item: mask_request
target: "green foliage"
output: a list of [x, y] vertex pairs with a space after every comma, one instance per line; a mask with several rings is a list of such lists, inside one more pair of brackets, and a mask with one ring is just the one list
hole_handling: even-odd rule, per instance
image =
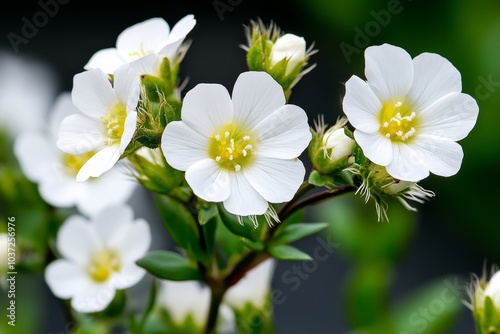
[[153, 251], [136, 261], [137, 265], [141, 266], [154, 276], [161, 279], [166, 279], [175, 281], [196, 280], [201, 279], [201, 275], [197, 266], [197, 265], [184, 256], [180, 254], [168, 251]]

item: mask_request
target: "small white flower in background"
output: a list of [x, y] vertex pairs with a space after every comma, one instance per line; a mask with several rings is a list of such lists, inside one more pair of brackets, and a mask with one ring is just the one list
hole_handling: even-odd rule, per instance
[[42, 128], [48, 111], [52, 103], [56, 93], [56, 84], [54, 75], [49, 68], [42, 63], [32, 59], [0, 52], [0, 128], [5, 129], [10, 136], [14, 137], [19, 133], [25, 130], [34, 130]]
[[485, 290], [484, 291], [484, 295], [490, 297], [495, 305], [496, 309], [500, 311], [500, 271], [497, 271], [491, 278], [488, 283]]
[[72, 155], [61, 151], [56, 147], [57, 134], [62, 120], [69, 115], [79, 113], [73, 104], [69, 93], [61, 93], [54, 104], [46, 131], [25, 131], [18, 136], [14, 143], [14, 152], [26, 177], [32, 181], [38, 183], [38, 187], [41, 197], [48, 203], [56, 207], [67, 207], [76, 206], [78, 211], [88, 216], [95, 214], [107, 205], [123, 203], [129, 199], [137, 185], [132, 178], [127, 177], [125, 173], [125, 166], [119, 163], [108, 172], [96, 179], [92, 179], [88, 182], [77, 182], [75, 178], [80, 169], [93, 154], [93, 151], [77, 155]]
[[62, 122], [60, 127], [57, 145], [63, 152], [75, 155], [87, 153], [91, 156], [79, 171], [76, 177], [76, 181], [84, 181], [91, 177], [98, 177], [113, 167], [119, 159], [135, 133], [137, 120], [137, 113], [136, 109], [140, 95], [140, 77], [129, 65], [122, 65], [114, 74], [113, 86], [105, 73], [98, 69], [86, 71], [75, 75], [72, 93], [72, 101], [81, 113], [68, 116]]
[[[177, 326], [181, 326], [190, 318], [193, 320], [195, 325], [201, 329], [206, 325], [207, 317], [210, 305], [210, 289], [202, 283], [198, 281], [173, 281], [161, 280], [161, 283], [157, 299], [158, 305], [168, 311], [173, 321]], [[228, 327], [233, 327], [234, 316], [227, 305], [221, 305], [220, 310], [220, 322], [217, 330], [222, 331]]]
[[168, 163], [174, 168], [185, 172], [186, 180], [198, 197], [211, 202], [222, 202], [228, 212], [241, 216], [263, 215], [268, 211], [269, 203], [279, 203], [288, 201], [292, 198], [304, 179], [305, 168], [298, 158], [312, 138], [306, 113], [300, 107], [285, 103], [285, 97], [281, 86], [266, 72], [245, 72], [239, 76], [234, 86], [232, 100], [224, 86], [217, 84], [200, 84], [187, 93], [184, 99], [181, 114], [182, 121], [174, 121], [167, 125], [162, 137], [161, 147]]
[[152, 18], [129, 27], [119, 34], [117, 39], [116, 48], [110, 48], [101, 50], [94, 54], [89, 61], [84, 67], [87, 70], [98, 68], [108, 74], [114, 73], [118, 67], [124, 64], [133, 62], [146, 56], [155, 54], [164, 57], [172, 58], [177, 52], [181, 46], [186, 36], [194, 27], [196, 23], [194, 16], [190, 14], [179, 20], [171, 30], [167, 22], [161, 18]]
[[56, 297], [63, 299], [71, 299], [71, 305], [76, 311], [84, 313], [101, 311], [105, 309], [113, 299], [117, 290], [126, 289], [138, 283], [147, 272], [135, 264], [138, 259], [144, 256], [150, 247], [151, 235], [148, 223], [142, 219], [134, 219], [132, 209], [124, 205], [114, 205], [105, 208], [90, 220], [78, 215], [70, 216], [63, 224], [58, 232], [56, 246], [62, 258], [50, 263], [47, 267], [45, 273], [45, 280]]
[[404, 49], [387, 44], [379, 46], [368, 47], [365, 52], [365, 73], [367, 82], [354, 75], [346, 83], [346, 92], [343, 102], [343, 109], [350, 122], [355, 128], [354, 137], [368, 159], [379, 165], [386, 167], [388, 173], [397, 179], [408, 181], [420, 181], [428, 176], [429, 172], [442, 176], [450, 176], [456, 174], [460, 168], [463, 156], [462, 148], [456, 141], [465, 138], [475, 124], [478, 114], [478, 106], [475, 100], [469, 95], [461, 93], [461, 76], [457, 69], [447, 60], [438, 54], [424, 53], [413, 59]]
[[271, 286], [272, 280], [276, 265], [276, 259], [270, 258], [259, 265], [250, 271], [237, 283], [227, 291], [224, 301], [233, 308], [238, 309], [243, 309], [245, 305], [250, 304], [256, 308], [262, 310], [269, 306]]
[[472, 311], [476, 326], [476, 332], [479, 334], [485, 334], [498, 333], [500, 330], [500, 271], [498, 265], [493, 265], [489, 274], [487, 273], [485, 267], [484, 269], [482, 277], [480, 277], [475, 274], [472, 275], [472, 280], [466, 290], [469, 298], [469, 300], [464, 300], [463, 303]]
[[293, 34], [287, 33], [277, 39], [272, 48], [270, 62], [271, 68], [279, 62], [286, 58], [289, 59], [286, 70], [285, 75], [288, 75], [299, 63], [303, 63], [306, 57], [306, 42], [304, 38], [297, 36]]

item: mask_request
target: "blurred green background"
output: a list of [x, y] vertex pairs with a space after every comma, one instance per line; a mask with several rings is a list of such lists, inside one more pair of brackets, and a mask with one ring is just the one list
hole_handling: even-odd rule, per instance
[[[246, 0], [143, 2], [127, 6], [120, 2], [109, 10], [96, 1], [71, 0], [28, 43], [21, 46], [19, 56], [33, 57], [48, 64], [57, 76], [60, 91], [71, 91], [73, 75], [83, 70], [83, 65], [96, 50], [113, 46], [119, 33], [128, 26], [154, 16], [160, 16], [173, 23], [188, 13], [194, 13], [199, 23], [189, 36], [193, 42], [182, 65], [181, 76], [189, 78], [185, 91], [202, 82], [219, 82], [230, 89], [239, 73], [246, 70], [243, 50], [238, 46], [245, 43], [244, 26], [258, 17], [265, 22], [273, 21], [285, 31], [301, 35], [319, 51], [311, 60], [317, 67], [299, 82], [293, 91], [290, 103], [300, 105], [310, 116], [310, 125], [321, 113], [328, 124], [333, 124], [342, 111], [343, 84], [352, 75], [364, 76], [363, 51], [367, 46], [388, 43], [404, 47], [413, 57], [425, 51], [438, 53], [452, 62], [462, 74], [463, 91], [476, 98], [480, 108], [478, 121], [469, 136], [460, 142], [465, 155], [461, 169], [457, 175], [447, 178], [432, 176], [421, 182], [422, 187], [436, 192], [436, 197], [424, 205], [417, 205], [418, 213], [407, 212], [396, 203], [390, 209], [390, 223], [377, 223], [373, 203], [364, 204], [359, 197], [350, 195], [307, 209], [306, 220], [327, 222], [331, 225], [326, 233], [299, 241], [296, 246], [310, 253], [329, 240], [339, 246], [327, 259], [316, 261], [316, 267], [280, 261], [273, 282], [275, 290], [283, 293], [274, 306], [279, 333], [361, 333], [473, 333], [471, 313], [460, 303], [465, 296], [463, 287], [457, 288], [455, 282], [467, 283], [470, 273], [481, 274], [484, 263], [500, 263], [499, 180], [497, 175], [500, 156], [500, 3], [496, 0], [399, 0], [292, 0]], [[14, 174], [5, 174], [6, 164], [13, 162], [8, 142], [1, 151], [2, 172], [1, 217], [19, 214], [19, 221], [27, 222], [18, 232], [36, 236], [39, 248], [47, 247], [43, 237], [55, 232], [49, 228], [50, 215], [43, 215], [43, 205], [31, 206], [36, 200], [36, 187], [21, 180], [16, 186]], [[38, 305], [27, 301], [19, 319], [34, 326], [25, 333], [66, 332], [64, 316], [38, 274], [20, 277], [20, 298], [28, 301], [36, 299]], [[11, 31], [19, 32], [24, 15], [28, 17], [40, 9], [36, 1], [24, 1], [0, 11], [0, 50], [13, 51], [6, 36]], [[148, 193], [138, 192], [132, 203], [153, 225], [157, 217], [151, 211]], [[9, 194], [20, 200], [13, 203], [6, 200]], [[422, 314], [422, 309], [430, 309], [430, 315]]]

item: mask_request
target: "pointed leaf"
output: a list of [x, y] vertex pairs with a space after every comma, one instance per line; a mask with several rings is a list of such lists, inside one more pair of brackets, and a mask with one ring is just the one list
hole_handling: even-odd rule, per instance
[[280, 245], [276, 246], [271, 246], [267, 249], [271, 255], [277, 259], [282, 260], [312, 260], [311, 256], [292, 246], [286, 245]]
[[183, 255], [169, 251], [153, 251], [137, 261], [136, 264], [145, 269], [154, 276], [163, 279], [178, 281], [193, 280], [197, 280], [201, 279], [201, 275], [196, 265]]

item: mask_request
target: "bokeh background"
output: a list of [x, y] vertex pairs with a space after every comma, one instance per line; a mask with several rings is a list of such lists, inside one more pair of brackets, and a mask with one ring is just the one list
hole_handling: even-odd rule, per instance
[[[466, 294], [455, 294], [450, 287], [450, 282], [468, 283], [471, 273], [482, 274], [484, 264], [500, 263], [499, 163], [500, 159], [500, 2], [493, 0], [372, 0], [293, 0], [139, 1], [134, 3], [72, 0], [59, 5], [58, 12], [15, 52], [7, 36], [12, 32], [22, 35], [23, 18], [30, 20], [41, 8], [39, 2], [33, 1], [13, 2], [0, 10], [0, 52], [42, 63], [53, 74], [55, 93], [71, 91], [73, 77], [97, 50], [114, 46], [119, 33], [131, 25], [152, 17], [162, 17], [172, 25], [187, 14], [194, 14], [198, 23], [188, 37], [192, 43], [181, 67], [181, 78], [188, 78], [185, 92], [199, 83], [219, 82], [230, 90], [237, 76], [246, 69], [245, 54], [240, 45], [246, 43], [244, 27], [257, 18], [278, 24], [283, 31], [301, 35], [319, 51], [309, 62], [317, 66], [294, 87], [290, 102], [301, 106], [310, 116], [310, 124], [322, 114], [330, 125], [342, 114], [341, 105], [345, 83], [352, 74], [364, 77], [363, 50], [370, 45], [389, 43], [403, 47], [413, 56], [426, 52], [435, 52], [449, 59], [462, 73], [463, 91], [476, 98], [480, 108], [477, 124], [468, 137], [461, 142], [465, 155], [461, 169], [457, 175], [449, 178], [431, 176], [420, 184], [436, 193], [436, 197], [424, 205], [417, 205], [418, 213], [405, 212], [396, 204], [390, 207], [390, 223], [377, 223], [373, 203], [364, 204], [358, 197], [350, 195], [306, 209], [306, 221], [326, 221], [330, 226], [326, 232], [297, 242], [297, 247], [312, 254], [317, 247], [330, 243], [332, 253], [306, 266], [301, 263], [279, 262], [272, 285], [281, 297], [274, 304], [278, 333], [352, 333], [362, 327], [378, 326], [387, 317], [397, 317], [407, 333], [474, 333], [474, 325], [469, 310], [459, 302]], [[66, 333], [67, 324], [62, 310], [39, 274], [18, 276], [18, 299], [22, 309], [16, 318], [27, 333]], [[170, 247], [168, 236], [162, 229], [148, 193], [139, 188], [130, 201], [136, 215], [147, 219], [157, 230], [152, 248]], [[18, 235], [38, 218], [20, 203], [0, 203], [2, 218], [18, 214]], [[11, 147], [7, 144], [2, 147], [2, 164], [6, 163]], [[147, 293], [137, 289], [138, 296]], [[424, 290], [431, 283], [431, 290]]]

